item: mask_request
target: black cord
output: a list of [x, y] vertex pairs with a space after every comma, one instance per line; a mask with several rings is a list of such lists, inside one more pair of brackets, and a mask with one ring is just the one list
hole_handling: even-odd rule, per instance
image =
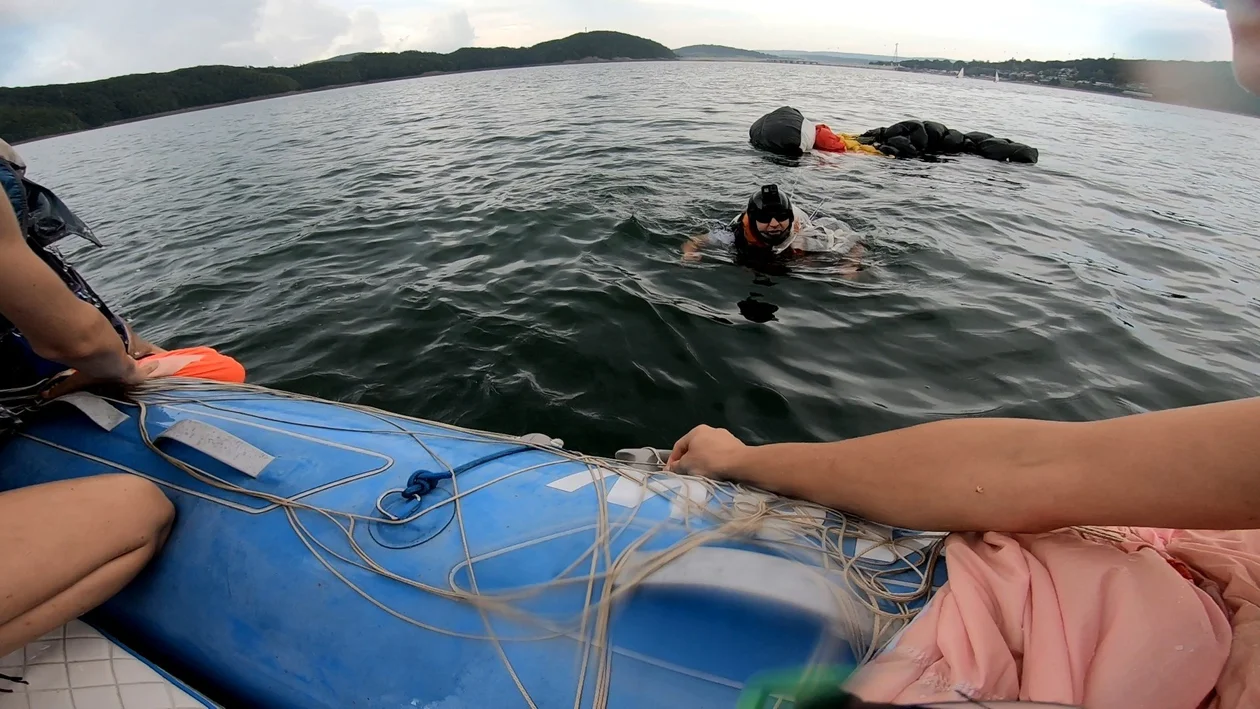
[[991, 709], [991, 707], [976, 699], [963, 693], [962, 691], [955, 689], [954, 692], [964, 699], [967, 703], [982, 707], [982, 709]]
[[[14, 683], [26, 685], [30, 684], [21, 677], [10, 676], [0, 673], [0, 679]], [[13, 693], [13, 690], [5, 688], [0, 688], [0, 693]]]

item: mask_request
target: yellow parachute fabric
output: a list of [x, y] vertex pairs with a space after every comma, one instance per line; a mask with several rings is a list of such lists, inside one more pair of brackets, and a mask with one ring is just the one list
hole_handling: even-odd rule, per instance
[[877, 155], [885, 155], [879, 149], [860, 143], [855, 135], [834, 133], [826, 124], [818, 124], [815, 128], [815, 137], [813, 148], [820, 151], [842, 153], [850, 152]]
[[873, 146], [858, 142], [857, 136], [848, 134], [836, 134], [843, 142], [845, 146], [846, 152], [857, 152], [884, 157], [892, 157], [885, 154]]

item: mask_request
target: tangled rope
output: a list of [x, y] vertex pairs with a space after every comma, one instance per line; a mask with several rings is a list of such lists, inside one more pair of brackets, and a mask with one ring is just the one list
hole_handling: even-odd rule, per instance
[[[595, 666], [592, 708], [605, 709], [610, 697], [614, 648], [609, 639], [612, 608], [650, 576], [696, 548], [737, 540], [795, 560], [818, 559], [818, 564], [801, 562], [802, 567], [814, 569], [827, 586], [837, 614], [812, 655], [819, 664], [844, 640], [862, 661], [871, 659], [915, 616], [934, 588], [933, 577], [944, 537], [925, 533], [899, 533], [840, 513], [742, 486], [666, 473], [658, 465], [647, 471], [613, 459], [585, 455], [506, 435], [483, 432], [380, 411], [366, 406], [337, 403], [250, 385], [230, 385], [174, 378], [153, 381], [139, 388], [128, 403], [138, 407], [139, 436], [151, 451], [192, 478], [218, 490], [251, 497], [283, 509], [287, 521], [303, 546], [328, 572], [363, 599], [402, 622], [445, 636], [490, 642], [528, 707], [538, 707], [504, 649], [504, 643], [567, 637], [580, 644], [579, 670], [574, 695], [574, 709], [582, 706], [591, 665]], [[251, 490], [178, 459], [156, 445], [148, 424], [152, 406], [193, 404], [240, 417], [290, 424], [286, 420], [230, 406], [230, 402], [254, 399], [261, 394], [354, 410], [377, 422], [364, 429], [353, 429], [302, 422], [290, 425], [316, 429], [407, 436], [439, 466], [406, 488], [419, 495], [423, 486], [449, 479], [453, 495], [402, 518], [377, 508], [382, 516], [369, 516], [319, 506], [300, 499]], [[558, 575], [547, 582], [496, 592], [481, 591], [476, 580], [475, 559], [470, 551], [462, 504], [467, 496], [489, 489], [511, 477], [556, 465], [582, 463], [591, 475], [596, 498], [594, 523], [559, 534], [594, 531], [596, 540]], [[407, 525], [450, 504], [465, 558], [451, 571], [445, 587], [401, 576], [385, 568], [354, 536], [357, 523]], [[464, 632], [415, 618], [387, 605], [347, 577], [336, 561], [431, 595], [475, 607], [485, 629], [484, 634]], [[454, 466], [439, 455], [424, 439], [507, 443], [515, 450], [525, 446], [550, 453], [556, 459], [512, 471], [487, 482], [462, 490], [460, 472], [471, 464]], [[613, 543], [636, 522], [640, 506], [633, 507], [622, 520], [609, 519], [609, 479], [634, 481], [645, 492], [665, 497], [679, 514], [653, 524], [616, 554]], [[551, 589], [579, 584], [584, 587], [584, 605], [575, 618], [559, 622], [530, 613], [518, 605]], [[313, 534], [298, 513], [313, 513], [333, 523], [351, 552], [337, 552]], [[491, 624], [492, 613], [539, 629], [537, 636], [501, 638]], [[642, 551], [662, 530], [686, 531], [682, 539], [662, 549]], [[506, 553], [556, 538], [554, 534], [495, 552]], [[428, 430], [414, 431], [400, 422], [423, 424]], [[915, 577], [911, 584], [897, 578], [908, 571]], [[460, 586], [456, 572], [466, 571], [466, 585]], [[697, 488], [704, 492], [704, 502], [694, 500]]]

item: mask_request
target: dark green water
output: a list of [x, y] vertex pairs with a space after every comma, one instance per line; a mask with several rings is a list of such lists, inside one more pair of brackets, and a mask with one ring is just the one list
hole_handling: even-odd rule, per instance
[[[697, 422], [723, 425], [754, 441], [848, 437], [957, 414], [1083, 419], [1251, 395], [1260, 387], [1260, 311], [1256, 216], [1260, 211], [1260, 156], [1255, 119], [1066, 91], [909, 74], [817, 67], [692, 62], [540, 68], [458, 75], [329, 91], [158, 119], [22, 146], [34, 177], [57, 189], [109, 242], [105, 251], [81, 250], [74, 257], [103, 294], [152, 338], [169, 346], [211, 344], [242, 359], [254, 382], [510, 434], [543, 431], [594, 454], [630, 445], [667, 445]], [[840, 130], [860, 130], [915, 116], [995, 133], [1041, 147], [1040, 166], [1009, 166], [970, 158], [938, 165], [854, 157], [812, 157], [790, 166], [754, 152], [745, 139], [754, 118], [786, 102]], [[847, 222], [872, 247], [871, 267], [856, 283], [838, 279], [824, 261], [765, 276], [736, 265], [719, 249], [695, 266], [679, 262], [679, 244], [714, 220], [731, 218], [760, 182], [788, 184], [801, 204]]]

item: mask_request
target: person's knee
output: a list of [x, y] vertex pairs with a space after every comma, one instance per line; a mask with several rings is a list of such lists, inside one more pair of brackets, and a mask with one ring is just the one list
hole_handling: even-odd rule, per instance
[[160, 547], [165, 541], [175, 517], [174, 506], [157, 484], [138, 476], [126, 474], [108, 474], [93, 480], [106, 489], [105, 493], [115, 509], [125, 511], [129, 535], [139, 535], [142, 545]]

